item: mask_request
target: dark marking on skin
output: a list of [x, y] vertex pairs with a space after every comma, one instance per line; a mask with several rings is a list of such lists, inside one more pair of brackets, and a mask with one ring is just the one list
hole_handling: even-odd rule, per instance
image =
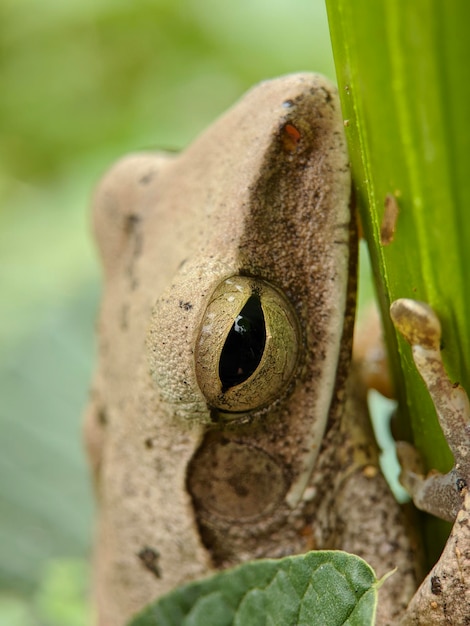
[[193, 307], [192, 303], [188, 302], [185, 302], [181, 300], [179, 302], [179, 307], [184, 310], [187, 311], [191, 310]]
[[139, 183], [142, 185], [147, 185], [152, 182], [152, 181], [157, 173], [156, 170], [152, 170], [143, 176], [139, 179]]
[[321, 90], [325, 95], [325, 101], [326, 103], [330, 103], [332, 100], [332, 96], [330, 92], [323, 88], [321, 88]]
[[434, 576], [432, 577], [431, 578], [431, 592], [435, 595], [440, 595], [442, 592], [442, 585], [439, 577], [438, 576]]
[[132, 247], [130, 259], [127, 266], [127, 273], [129, 277], [131, 290], [136, 290], [139, 285], [139, 283], [135, 266], [136, 259], [141, 256], [143, 249], [143, 238], [142, 217], [136, 214], [132, 214], [128, 216], [126, 223], [126, 232], [129, 237], [132, 238]]
[[456, 479], [456, 484], [457, 490], [460, 494], [467, 486], [467, 483], [465, 479], [461, 478]]
[[125, 232], [129, 235], [130, 235], [135, 231], [137, 226], [140, 222], [142, 217], [137, 214], [130, 214], [126, 216], [125, 227]]
[[227, 481], [230, 486], [234, 491], [240, 498], [244, 498], [249, 496], [250, 492], [246, 485], [242, 484], [237, 478], [233, 478]]
[[97, 412], [96, 416], [98, 424], [102, 427], [105, 427], [108, 423], [108, 416], [106, 408], [102, 407]]
[[152, 548], [146, 546], [141, 550], [139, 551], [137, 555], [146, 569], [150, 571], [156, 578], [162, 578], [162, 574], [161, 569], [158, 562], [160, 557], [160, 555], [158, 551]]

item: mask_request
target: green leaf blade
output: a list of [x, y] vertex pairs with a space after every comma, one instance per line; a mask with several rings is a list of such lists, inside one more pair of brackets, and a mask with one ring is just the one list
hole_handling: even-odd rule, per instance
[[[428, 468], [448, 472], [453, 460], [440, 428], [431, 399], [414, 365], [409, 346], [395, 334], [388, 314], [390, 303], [397, 298], [406, 297], [428, 302], [439, 316], [443, 329], [442, 342], [445, 365], [452, 379], [470, 389], [469, 323], [470, 305], [469, 275], [470, 269], [470, 179], [468, 172], [470, 129], [468, 122], [468, 103], [470, 99], [470, 82], [466, 79], [470, 45], [466, 27], [470, 18], [470, 5], [464, 0], [443, 3], [438, 0], [418, 0], [414, 2], [326, 0], [344, 118], [349, 121], [346, 129], [356, 196], [369, 249], [389, 352], [389, 358], [402, 418], [398, 434], [400, 438], [412, 438]], [[400, 208], [393, 242], [384, 247], [380, 240], [380, 227], [384, 212], [384, 198], [391, 193], [397, 197]], [[439, 554], [439, 534], [442, 544], [448, 533], [448, 526], [434, 518], [425, 520], [431, 561]]]
[[262, 560], [250, 562], [203, 580], [188, 584], [168, 594], [146, 608], [130, 622], [129, 626], [274, 626], [295, 625], [316, 626], [365, 625], [373, 623], [377, 598], [377, 582], [373, 570], [359, 557], [336, 551], [319, 551], [278, 560]]
[[[397, 339], [388, 318], [389, 303], [402, 296], [427, 301], [437, 312], [443, 325], [444, 357], [451, 376], [470, 387], [470, 361], [466, 348], [470, 339], [468, 281], [470, 262], [470, 221], [466, 215], [470, 198], [470, 184], [467, 169], [470, 134], [467, 120], [470, 85], [465, 78], [470, 42], [465, 30], [470, 16], [470, 6], [462, 0], [446, 4], [433, 0], [399, 3], [393, 0], [347, 2], [328, 0], [327, 5], [344, 115], [349, 121], [347, 131], [355, 188], [375, 275], [395, 377], [396, 390], [402, 407], [407, 407], [415, 441], [430, 469], [448, 470], [452, 460], [440, 430], [431, 401], [415, 369], [408, 346]], [[395, 194], [400, 208], [393, 243], [384, 247], [379, 239], [386, 194]]]

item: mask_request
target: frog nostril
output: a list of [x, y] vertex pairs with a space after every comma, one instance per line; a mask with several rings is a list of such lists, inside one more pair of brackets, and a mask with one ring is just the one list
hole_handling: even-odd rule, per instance
[[219, 375], [223, 392], [245, 381], [254, 373], [260, 362], [265, 348], [266, 340], [266, 330], [264, 316], [259, 296], [255, 294], [250, 297], [237, 316], [224, 344], [219, 361]]

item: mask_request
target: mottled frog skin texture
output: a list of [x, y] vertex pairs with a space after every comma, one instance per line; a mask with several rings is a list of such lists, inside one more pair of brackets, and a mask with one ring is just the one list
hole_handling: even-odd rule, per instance
[[[402, 612], [418, 585], [416, 545], [407, 531], [404, 514], [391, 495], [378, 468], [377, 450], [364, 406], [364, 398], [349, 366], [355, 297], [356, 231], [350, 208], [350, 173], [337, 91], [323, 76], [301, 73], [259, 84], [179, 156], [151, 153], [130, 155], [113, 166], [99, 185], [94, 202], [94, 227], [103, 265], [104, 287], [98, 326], [99, 356], [86, 423], [86, 437], [94, 476], [98, 506], [95, 558], [95, 600], [99, 626], [121, 626], [146, 603], [186, 582], [246, 560], [288, 555], [314, 549], [343, 549], [363, 556], [381, 576], [397, 566], [398, 572], [381, 587], [378, 623], [388, 624]], [[243, 334], [246, 320], [256, 344], [247, 350], [227, 347], [229, 333]], [[257, 323], [248, 316], [248, 300]]]

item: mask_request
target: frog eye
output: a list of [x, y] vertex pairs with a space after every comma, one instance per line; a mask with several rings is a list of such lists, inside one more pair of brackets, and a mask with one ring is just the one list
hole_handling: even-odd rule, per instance
[[196, 374], [198, 383], [209, 404], [223, 413], [246, 413], [262, 407], [279, 397], [293, 377], [298, 360], [300, 337], [298, 321], [292, 306], [280, 291], [265, 281], [241, 276], [234, 276], [221, 283], [214, 292], [204, 314], [196, 346]]

